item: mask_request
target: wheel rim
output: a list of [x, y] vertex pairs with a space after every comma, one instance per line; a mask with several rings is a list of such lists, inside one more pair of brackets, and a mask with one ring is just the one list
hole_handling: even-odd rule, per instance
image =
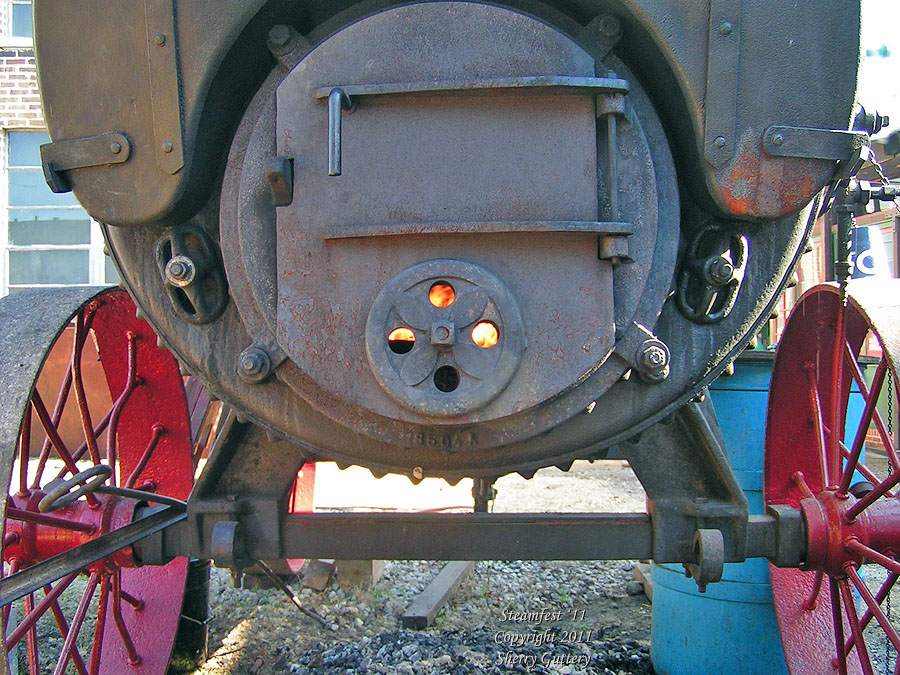
[[[192, 483], [190, 429], [182, 380], [173, 356], [157, 346], [155, 333], [147, 323], [136, 318], [134, 304], [124, 291], [106, 291], [80, 306], [53, 346], [45, 350], [35, 388], [28, 397], [11, 465], [7, 465], [10, 486], [6, 501], [3, 544], [4, 577], [131, 522], [137, 501], [109, 495], [91, 494], [50, 513], [41, 513], [37, 505], [55, 477], [70, 478], [76, 461], [78, 470], [104, 463], [115, 468], [107, 483], [187, 499]], [[28, 672], [64, 672], [69, 668], [81, 673], [165, 673], [179, 621], [187, 571], [187, 559], [179, 558], [162, 567], [137, 567], [131, 546], [83, 569], [73, 569], [67, 576], [16, 602], [13, 621], [9, 605], [2, 609], [8, 652], [27, 664]], [[61, 369], [55, 366], [62, 349], [68, 351]], [[82, 434], [73, 442], [73, 428]]]
[[[897, 497], [900, 469], [895, 444], [875, 405], [889, 377], [895, 377], [894, 358], [900, 331], [884, 328], [898, 326], [899, 309], [881, 304], [887, 299], [900, 297], [896, 285], [866, 283], [854, 287], [845, 305], [835, 286], [820, 286], [804, 295], [795, 307], [776, 354], [767, 419], [764, 484], [766, 505], [788, 505], [802, 510], [807, 532], [805, 561], [801, 569], [781, 569], [770, 565], [773, 595], [787, 663], [792, 673], [897, 673], [900, 644], [896, 622], [888, 614], [889, 599], [900, 572], [900, 502]], [[869, 387], [856, 361], [867, 341], [882, 351]], [[860, 422], [846, 432], [851, 387], [855, 383], [864, 402]], [[885, 448], [884, 463], [871, 450], [864, 463], [860, 458], [867, 432], [877, 434]], [[869, 493], [858, 498], [852, 494], [855, 485]]]

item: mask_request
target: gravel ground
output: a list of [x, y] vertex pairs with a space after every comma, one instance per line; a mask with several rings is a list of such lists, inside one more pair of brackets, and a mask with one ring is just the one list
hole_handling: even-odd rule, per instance
[[[210, 657], [195, 674], [292, 672], [301, 673], [398, 673], [402, 674], [524, 672], [547, 673], [649, 673], [650, 605], [632, 574], [633, 561], [550, 562], [521, 561], [479, 562], [429, 629], [419, 632], [400, 630], [399, 616], [439, 571], [442, 563], [422, 561], [387, 561], [382, 578], [369, 591], [342, 585], [337, 577], [324, 593], [303, 589], [298, 594], [304, 605], [319, 612], [327, 621], [323, 627], [299, 613], [277, 590], [253, 591], [233, 588], [227, 571], [213, 570], [211, 588]], [[643, 511], [643, 491], [623, 461], [577, 462], [568, 474], [555, 469], [542, 470], [530, 482], [513, 475], [497, 482], [496, 511]], [[541, 620], [513, 620], [521, 612], [545, 612]]]

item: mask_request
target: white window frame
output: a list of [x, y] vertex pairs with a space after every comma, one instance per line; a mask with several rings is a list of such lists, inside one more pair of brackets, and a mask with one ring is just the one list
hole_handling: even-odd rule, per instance
[[33, 37], [15, 36], [12, 35], [12, 11], [13, 5], [31, 4], [33, 9], [33, 0], [26, 1], [22, 0], [4, 0], [6, 3], [6, 15], [7, 19], [6, 24], [3, 28], [3, 36], [0, 42], [0, 48], [29, 48], [33, 47]]
[[[21, 170], [42, 169], [38, 166], [23, 166], [11, 167], [9, 157], [9, 135], [17, 133], [46, 133], [46, 130], [34, 129], [5, 129], [3, 135], [2, 180], [0, 214], [0, 233], [2, 237], [3, 251], [0, 257], [0, 296], [6, 296], [9, 292], [10, 253], [16, 251], [52, 251], [57, 250], [70, 251], [85, 250], [89, 252], [88, 282], [73, 284], [12, 284], [16, 289], [33, 288], [54, 288], [88, 286], [110, 286], [105, 280], [105, 259], [104, 248], [105, 244], [99, 223], [91, 218], [90, 225], [90, 242], [85, 244], [59, 245], [44, 244], [24, 245], [13, 245], [9, 243], [9, 211], [47, 210], [47, 206], [28, 207], [10, 206], [8, 189], [10, 173]], [[49, 208], [64, 210], [84, 210], [79, 205], [59, 207], [55, 206]]]

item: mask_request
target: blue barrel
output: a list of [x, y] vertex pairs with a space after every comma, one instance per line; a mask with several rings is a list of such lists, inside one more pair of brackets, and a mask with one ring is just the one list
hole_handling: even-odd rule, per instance
[[[652, 616], [651, 660], [658, 675], [708, 675], [740, 673], [767, 675], [787, 674], [787, 670], [772, 600], [768, 563], [765, 559], [752, 559], [742, 563], [726, 563], [721, 582], [708, 585], [705, 593], [699, 593], [695, 581], [685, 577], [682, 565], [654, 564], [651, 569], [654, 588]], [[774, 354], [765, 352], [747, 352], [737, 360], [734, 376], [719, 378], [711, 387], [711, 395], [733, 470], [748, 499], [751, 514], [765, 513], [762, 493], [766, 404]], [[862, 398], [858, 394], [851, 397], [847, 420], [847, 434], [855, 434], [863, 408]]]

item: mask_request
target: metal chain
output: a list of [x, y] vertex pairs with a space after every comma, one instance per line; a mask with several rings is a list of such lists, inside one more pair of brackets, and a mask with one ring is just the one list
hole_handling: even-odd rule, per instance
[[[883, 168], [876, 158], [874, 152], [872, 152], [869, 160], [874, 167], [883, 186], [890, 186], [891, 182], [884, 172]], [[893, 199], [893, 204], [896, 211], [900, 212], [900, 196], [898, 196]]]

